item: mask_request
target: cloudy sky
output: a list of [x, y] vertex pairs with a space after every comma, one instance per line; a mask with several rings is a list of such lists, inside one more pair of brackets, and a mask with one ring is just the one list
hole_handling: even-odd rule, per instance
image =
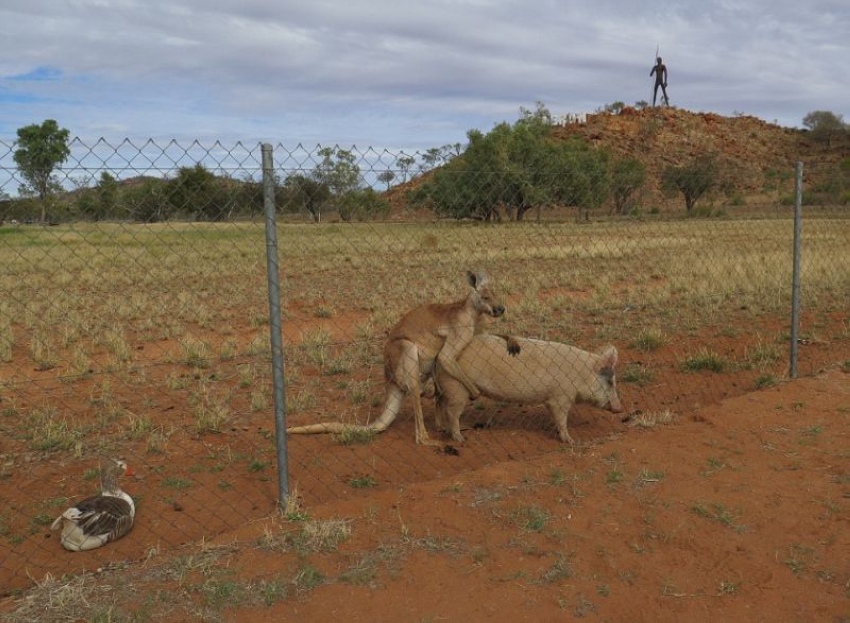
[[469, 128], [488, 130], [497, 122], [516, 120], [521, 106], [531, 108], [540, 100], [555, 114], [594, 110], [608, 103], [651, 100], [653, 82], [649, 76], [657, 46], [668, 67], [671, 104], [694, 111], [710, 111], [725, 115], [744, 113], [787, 126], [800, 126], [805, 113], [825, 109], [850, 118], [850, 10], [846, 0], [466, 0], [83, 0], [3, 0], [0, 10], [0, 139], [14, 139], [16, 128], [52, 117], [83, 141], [135, 139], [187, 139], [414, 149], [464, 142]]

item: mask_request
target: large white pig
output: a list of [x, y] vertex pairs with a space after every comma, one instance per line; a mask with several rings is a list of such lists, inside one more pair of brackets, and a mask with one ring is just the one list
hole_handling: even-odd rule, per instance
[[[489, 334], [479, 334], [458, 356], [457, 363], [484, 396], [500, 401], [529, 404], [546, 404], [555, 422], [562, 442], [574, 443], [567, 430], [568, 411], [575, 402], [588, 402], [616, 413], [623, 411], [617, 391], [615, 371], [618, 355], [615, 346], [606, 346], [598, 353], [591, 353], [563, 343], [510, 336], [520, 348], [518, 355], [508, 354], [505, 337]], [[461, 443], [464, 439], [460, 431], [460, 418], [470, 399], [465, 386], [437, 368], [436, 381], [438, 390], [437, 411], [437, 427], [451, 434], [453, 440]]]

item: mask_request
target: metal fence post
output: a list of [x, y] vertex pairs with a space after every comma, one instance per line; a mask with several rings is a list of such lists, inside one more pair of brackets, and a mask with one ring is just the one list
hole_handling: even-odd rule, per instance
[[267, 270], [269, 309], [269, 319], [272, 365], [279, 488], [278, 508], [283, 509], [289, 493], [286, 427], [286, 409], [280, 292], [280, 279], [279, 275], [273, 158], [272, 144], [264, 143], [262, 147], [263, 191], [267, 256]]
[[790, 341], [790, 351], [789, 374], [790, 378], [797, 378], [798, 339], [800, 304], [800, 272], [801, 250], [802, 208], [802, 198], [803, 166], [802, 162], [798, 162], [796, 166], [794, 216], [793, 262], [792, 279], [792, 299]]

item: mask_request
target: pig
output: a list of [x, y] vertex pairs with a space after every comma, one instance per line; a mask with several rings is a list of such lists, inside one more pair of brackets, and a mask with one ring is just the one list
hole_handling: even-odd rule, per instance
[[[565, 443], [574, 443], [567, 429], [568, 412], [575, 401], [589, 402], [615, 413], [621, 412], [622, 408], [616, 385], [615, 368], [618, 357], [616, 347], [607, 345], [596, 354], [559, 342], [485, 334], [478, 334], [457, 358], [457, 363], [485, 397], [505, 402], [529, 404], [545, 403], [556, 424], [560, 440]], [[465, 387], [438, 367], [435, 376], [437, 395], [436, 423], [438, 428], [450, 434], [453, 441], [462, 442], [464, 438], [460, 431], [460, 417], [471, 398]], [[506, 346], [509, 339], [519, 346], [519, 354], [510, 354]]]

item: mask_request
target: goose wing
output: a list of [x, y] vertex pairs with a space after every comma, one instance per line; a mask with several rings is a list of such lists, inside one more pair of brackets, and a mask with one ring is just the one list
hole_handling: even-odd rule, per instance
[[133, 526], [134, 508], [129, 502], [121, 497], [100, 495], [87, 498], [68, 510], [63, 516], [76, 524], [85, 536], [109, 535], [108, 540], [112, 540], [124, 535]]

